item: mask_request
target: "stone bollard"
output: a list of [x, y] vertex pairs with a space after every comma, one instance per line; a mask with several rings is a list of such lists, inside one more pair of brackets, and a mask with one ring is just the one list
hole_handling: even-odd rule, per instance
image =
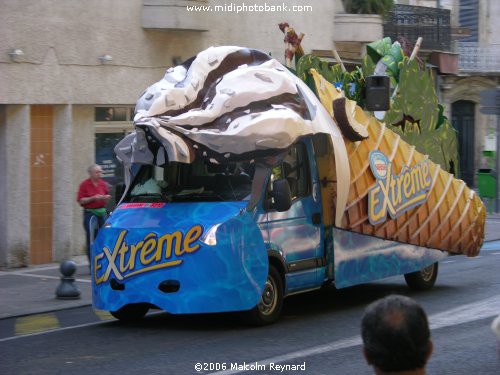
[[56, 290], [56, 298], [61, 299], [79, 299], [81, 293], [77, 286], [74, 283], [75, 280], [73, 276], [76, 271], [76, 264], [72, 261], [66, 260], [61, 263], [60, 267], [60, 271], [63, 276], [61, 278], [61, 282]]

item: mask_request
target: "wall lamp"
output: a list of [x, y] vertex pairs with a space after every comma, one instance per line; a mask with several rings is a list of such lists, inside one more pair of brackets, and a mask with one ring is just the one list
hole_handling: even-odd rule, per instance
[[24, 54], [24, 52], [20, 49], [11, 49], [8, 53], [12, 61], [19, 61], [19, 58], [23, 56]]
[[98, 58], [102, 65], [108, 63], [113, 60], [113, 57], [111, 55], [107, 54], [103, 55], [98, 57]]

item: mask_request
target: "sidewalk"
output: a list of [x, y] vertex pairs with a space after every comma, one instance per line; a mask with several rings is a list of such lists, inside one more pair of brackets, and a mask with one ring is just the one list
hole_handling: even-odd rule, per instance
[[[59, 264], [55, 263], [14, 269], [5, 269], [0, 271], [0, 319], [40, 313], [83, 306], [92, 305], [90, 273], [86, 256], [77, 256], [72, 259], [77, 265], [77, 271], [73, 277], [76, 279], [75, 283], [81, 292], [81, 298], [74, 300], [62, 300], [56, 299], [55, 292], [60, 282]], [[491, 214], [487, 216], [485, 241], [495, 241], [500, 240], [500, 214]]]
[[77, 265], [77, 271], [73, 276], [75, 279], [75, 284], [81, 292], [80, 298], [73, 300], [64, 300], [56, 299], [56, 290], [60, 283], [61, 274], [59, 270], [59, 263], [54, 263], [23, 268], [7, 269], [0, 270], [0, 319], [12, 317], [46, 312], [88, 305], [92, 305], [90, 273], [86, 256], [76, 256], [72, 259]]
[[485, 227], [485, 242], [488, 241], [493, 241], [500, 240], [500, 214], [488, 214]]

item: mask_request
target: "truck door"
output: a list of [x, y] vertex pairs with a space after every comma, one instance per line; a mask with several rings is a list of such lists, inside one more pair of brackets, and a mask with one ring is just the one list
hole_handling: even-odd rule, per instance
[[281, 165], [273, 169], [271, 179], [287, 178], [290, 186], [292, 197], [292, 204], [290, 210], [283, 212], [272, 210], [268, 212], [268, 220], [269, 240], [273, 247], [282, 253], [287, 269], [286, 281], [287, 293], [314, 288], [320, 286], [323, 280], [324, 270], [323, 237], [321, 205], [321, 196], [318, 181], [312, 144], [310, 138], [291, 147]]

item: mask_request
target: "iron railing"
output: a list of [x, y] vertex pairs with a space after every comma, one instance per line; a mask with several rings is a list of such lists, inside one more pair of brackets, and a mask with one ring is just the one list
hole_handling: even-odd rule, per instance
[[493, 72], [497, 73], [500, 72], [500, 45], [481, 46], [477, 43], [473, 42], [456, 42], [456, 52], [459, 53], [459, 71], [464, 72], [471, 72], [486, 73]]
[[415, 43], [418, 37], [422, 37], [423, 40], [421, 48], [427, 50], [433, 50], [450, 51], [451, 34], [450, 15], [450, 10], [446, 9], [396, 4], [391, 12], [389, 12], [384, 22], [384, 36], [389, 36], [393, 41], [400, 37], [405, 37], [410, 43]]

